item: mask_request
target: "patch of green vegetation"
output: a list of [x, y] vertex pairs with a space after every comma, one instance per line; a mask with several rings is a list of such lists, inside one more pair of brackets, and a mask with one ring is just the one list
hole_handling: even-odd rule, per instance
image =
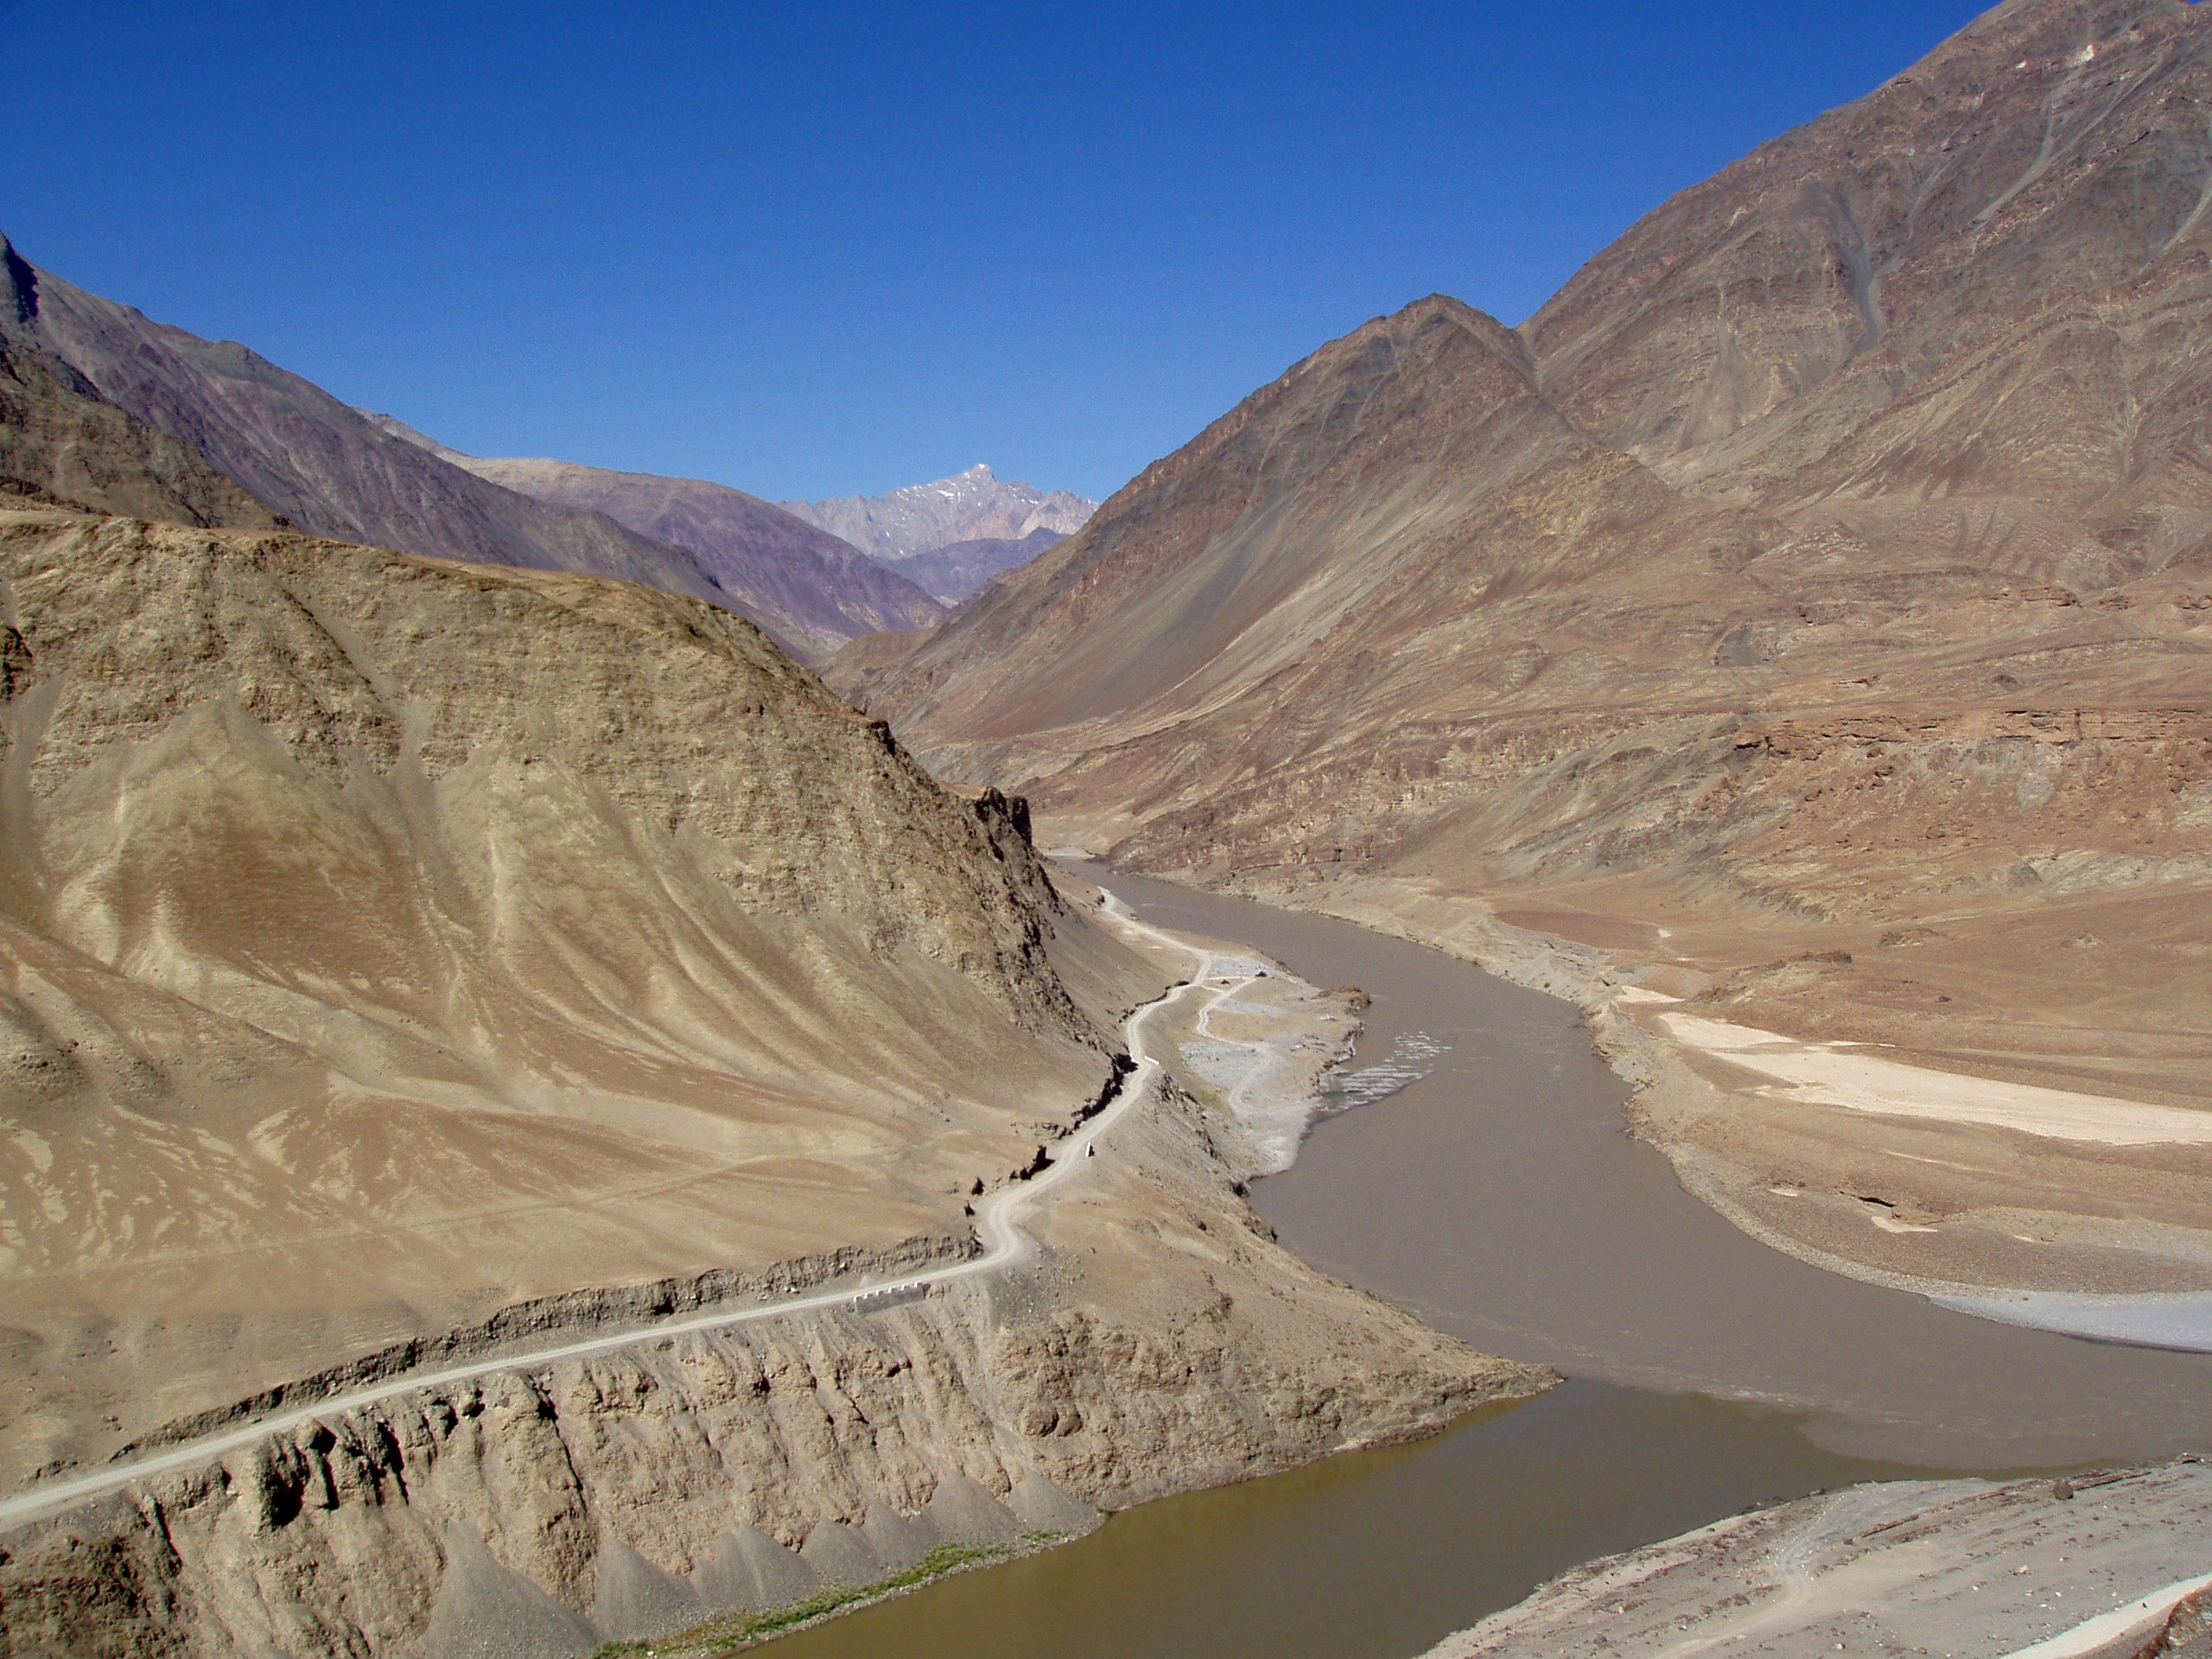
[[1204, 1106], [1217, 1110], [1226, 1110], [1229, 1098], [1227, 1090], [1205, 1081], [1192, 1072], [1188, 1080], [1189, 1090]]
[[590, 1659], [625, 1659], [625, 1656], [706, 1656], [733, 1651], [847, 1610], [910, 1590], [946, 1574], [1018, 1557], [1063, 1541], [1067, 1535], [1051, 1531], [1025, 1532], [1010, 1546], [952, 1543], [938, 1546], [912, 1567], [863, 1586], [832, 1586], [801, 1600], [766, 1612], [733, 1612], [658, 1642], [624, 1641], [603, 1644]]

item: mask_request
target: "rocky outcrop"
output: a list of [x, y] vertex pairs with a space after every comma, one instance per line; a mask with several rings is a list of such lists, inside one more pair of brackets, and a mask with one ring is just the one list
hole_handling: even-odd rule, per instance
[[[1119, 1048], [1109, 1027], [1137, 969], [1052, 893], [1014, 803], [943, 791], [889, 738], [727, 611], [622, 583], [436, 563], [283, 532], [218, 531], [25, 511], [0, 522], [8, 784], [0, 809], [0, 1328], [19, 1389], [0, 1404], [0, 1453], [15, 1471], [103, 1455], [173, 1421], [596, 1287], [741, 1280], [797, 1260], [967, 1235], [963, 1200], [1098, 1098]], [[1099, 1014], [1078, 1007], [1052, 957], [1084, 954]]]
[[2212, 1484], [2195, 1459], [2158, 1468], [2094, 1471], [2056, 1481], [1912, 1481], [1859, 1486], [1737, 1516], [1671, 1539], [1580, 1566], [1430, 1650], [1425, 1659], [1522, 1659], [1580, 1648], [1643, 1659], [1686, 1647], [1790, 1654], [1830, 1653], [1851, 1644], [1886, 1650], [2032, 1652], [2042, 1647], [2104, 1659], [2202, 1650], [2202, 1623], [2188, 1593], [2202, 1591], [2212, 1521]]

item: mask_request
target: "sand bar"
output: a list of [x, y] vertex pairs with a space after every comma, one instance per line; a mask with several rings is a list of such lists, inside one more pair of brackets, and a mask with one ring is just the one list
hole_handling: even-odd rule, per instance
[[1773, 1095], [1866, 1113], [1978, 1124], [2050, 1138], [2113, 1145], [2212, 1144], [2212, 1113], [2057, 1090], [1914, 1066], [1883, 1057], [1863, 1046], [1807, 1042], [1749, 1027], [1678, 1013], [1656, 1016], [1669, 1034], [1684, 1046], [1774, 1080]]

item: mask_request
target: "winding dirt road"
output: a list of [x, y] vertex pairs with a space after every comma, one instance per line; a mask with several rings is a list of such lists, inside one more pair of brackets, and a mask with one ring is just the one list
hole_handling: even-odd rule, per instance
[[1196, 990], [1210, 995], [1207, 1009], [1252, 982], [1250, 974], [1220, 986], [1205, 985], [1217, 957], [1137, 919], [1122, 901], [1109, 895], [1105, 912], [1118, 926], [1193, 957], [1193, 975], [1129, 1014], [1122, 1027], [1133, 1067], [1106, 1106], [1053, 1148], [1050, 1163], [1030, 1177], [1002, 1186], [979, 1201], [973, 1220], [982, 1253], [963, 1262], [897, 1278], [740, 1307], [670, 1319], [611, 1335], [568, 1341], [382, 1382], [226, 1427], [161, 1450], [126, 1457], [87, 1472], [46, 1480], [0, 1500], [0, 1529], [28, 1522], [124, 1489], [145, 1478], [202, 1465], [264, 1439], [403, 1395], [573, 1358], [611, 1353], [639, 1344], [822, 1310], [884, 1306], [897, 1294], [1002, 1268], [1026, 1257], [1036, 1243], [1018, 1224], [1022, 1213], [1080, 1169], [1093, 1146], [1147, 1094], [1161, 1068], [1147, 1042], [1145, 1030], [1154, 1014]]

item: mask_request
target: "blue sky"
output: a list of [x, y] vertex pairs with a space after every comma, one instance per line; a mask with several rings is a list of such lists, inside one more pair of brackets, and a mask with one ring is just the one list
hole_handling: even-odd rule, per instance
[[1103, 495], [1325, 340], [1436, 289], [1517, 321], [1639, 213], [1769, 137], [1902, 69], [1980, 9], [1957, 0], [1284, 7], [609, 6], [111, 4], [101, 0], [0, 0], [15, 73], [0, 118], [12, 165], [0, 226], [35, 264], [200, 334], [238, 339], [352, 401], [388, 410], [463, 448], [711, 477], [779, 499], [881, 490], [988, 460], [1002, 474]]

